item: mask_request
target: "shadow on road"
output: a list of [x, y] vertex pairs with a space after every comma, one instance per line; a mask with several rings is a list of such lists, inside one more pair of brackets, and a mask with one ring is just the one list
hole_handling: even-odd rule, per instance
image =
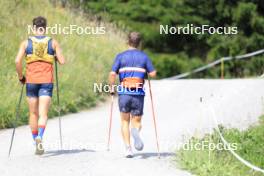
[[[137, 153], [133, 155], [135, 156], [133, 157], [140, 157], [142, 159], [147, 159], [153, 157], [158, 157], [158, 153]], [[175, 156], [175, 153], [169, 152], [162, 152], [164, 153], [160, 153], [160, 157], [163, 158], [165, 158]]]
[[54, 156], [63, 155], [76, 154], [86, 152], [95, 152], [94, 150], [78, 149], [75, 149], [71, 150], [58, 150], [50, 151], [46, 151], [44, 156], [42, 157], [50, 157]]

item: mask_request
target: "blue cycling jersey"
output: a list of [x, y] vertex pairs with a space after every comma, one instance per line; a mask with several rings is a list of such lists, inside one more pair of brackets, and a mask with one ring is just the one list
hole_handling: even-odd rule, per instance
[[[115, 59], [114, 63], [112, 67], [112, 71], [118, 74], [119, 74], [119, 79], [121, 83], [125, 78], [135, 78], [144, 79], [146, 75], [146, 73], [149, 73], [155, 70], [150, 59], [149, 58], [144, 52], [136, 49], [129, 49], [117, 55]], [[118, 93], [119, 94], [141, 95], [145, 95], [144, 88], [140, 88], [133, 90], [132, 90], [119, 86]]]

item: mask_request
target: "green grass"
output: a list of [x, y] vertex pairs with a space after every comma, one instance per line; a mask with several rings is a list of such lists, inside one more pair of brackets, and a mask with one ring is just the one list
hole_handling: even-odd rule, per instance
[[[185, 169], [196, 175], [201, 176], [260, 176], [264, 174], [252, 170], [237, 160], [229, 151], [225, 150], [216, 150], [210, 151], [210, 158], [208, 148], [205, 148], [205, 150], [184, 150], [182, 149], [176, 152], [176, 157], [175, 159], [181, 168]], [[236, 129], [228, 129], [220, 128], [222, 133], [229, 144], [233, 143], [238, 146], [236, 151], [241, 157], [250, 162], [250, 163], [263, 169], [264, 167], [264, 155], [263, 157], [264, 149], [264, 116], [261, 117], [258, 126], [253, 126], [244, 131], [240, 131]], [[199, 143], [203, 141], [210, 141], [216, 144], [221, 142], [220, 138], [216, 131], [211, 135], [207, 135], [201, 139], [193, 138], [188, 142], [194, 143], [192, 144]]]
[[[117, 30], [111, 24], [105, 23], [106, 29], [106, 35], [60, 35], [52, 36], [60, 43], [67, 62], [65, 66], [59, 67], [60, 91], [61, 105], [63, 114], [71, 112], [76, 112], [84, 108], [94, 106], [99, 100], [103, 99], [103, 96], [93, 93], [93, 82], [105, 82], [112, 62], [115, 55], [125, 48], [125, 42], [123, 33]], [[89, 21], [86, 17], [68, 9], [63, 9], [59, 7], [55, 8], [47, 1], [27, 0], [19, 1], [0, 1], [0, 51], [0, 63], [1, 67], [0, 72], [0, 129], [11, 127], [14, 120], [15, 112], [15, 107], [17, 103], [21, 86], [18, 81], [15, 69], [15, 57], [21, 41], [28, 38], [27, 31], [27, 25], [31, 24], [33, 18], [40, 15], [46, 17], [48, 21], [48, 25], [60, 24], [65, 27], [74, 24], [80, 26], [95, 26], [97, 21]], [[28, 115], [28, 111], [25, 96], [22, 103], [19, 125], [27, 123]], [[50, 117], [57, 116], [55, 109], [56, 99], [55, 88], [54, 92], [53, 105], [49, 114]]]

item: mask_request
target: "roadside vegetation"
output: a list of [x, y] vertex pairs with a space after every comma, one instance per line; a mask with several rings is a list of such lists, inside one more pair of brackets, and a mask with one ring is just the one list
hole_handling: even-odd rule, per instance
[[[229, 151], [225, 150], [214, 150], [209, 152], [208, 147], [203, 150], [184, 150], [182, 149], [176, 152], [176, 157], [175, 159], [181, 168], [185, 169], [196, 175], [201, 176], [254, 176], [260, 176], [264, 175], [263, 173], [257, 172], [252, 170], [243, 164], [234, 157]], [[234, 151], [241, 157], [256, 166], [263, 169], [264, 167], [264, 155], [263, 157], [264, 149], [264, 115], [260, 119], [260, 120], [258, 125], [250, 127], [244, 131], [240, 131], [236, 129], [225, 129], [222, 127], [220, 127], [222, 134], [229, 144], [236, 144], [237, 148], [238, 149]], [[206, 135], [203, 139], [192, 138], [189, 142], [193, 144], [198, 143], [206, 142], [210, 141], [212, 143], [217, 144], [222, 142], [216, 130], [212, 135]]]

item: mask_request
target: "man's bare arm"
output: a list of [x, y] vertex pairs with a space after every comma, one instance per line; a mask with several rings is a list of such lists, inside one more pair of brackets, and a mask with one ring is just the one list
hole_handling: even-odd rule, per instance
[[62, 65], [65, 64], [65, 59], [62, 53], [62, 51], [60, 47], [58, 42], [57, 41], [53, 39], [52, 41], [53, 47], [55, 51], [58, 62]]
[[109, 84], [111, 88], [111, 93], [115, 92], [114, 91], [113, 85], [115, 84], [116, 76], [117, 74], [116, 73], [112, 71], [112, 72], [109, 73]]
[[15, 62], [16, 64], [16, 69], [18, 76], [18, 77], [20, 81], [23, 77], [23, 71], [22, 64], [23, 58], [25, 55], [25, 51], [27, 43], [27, 41], [23, 41], [20, 45], [19, 50], [17, 54]]

